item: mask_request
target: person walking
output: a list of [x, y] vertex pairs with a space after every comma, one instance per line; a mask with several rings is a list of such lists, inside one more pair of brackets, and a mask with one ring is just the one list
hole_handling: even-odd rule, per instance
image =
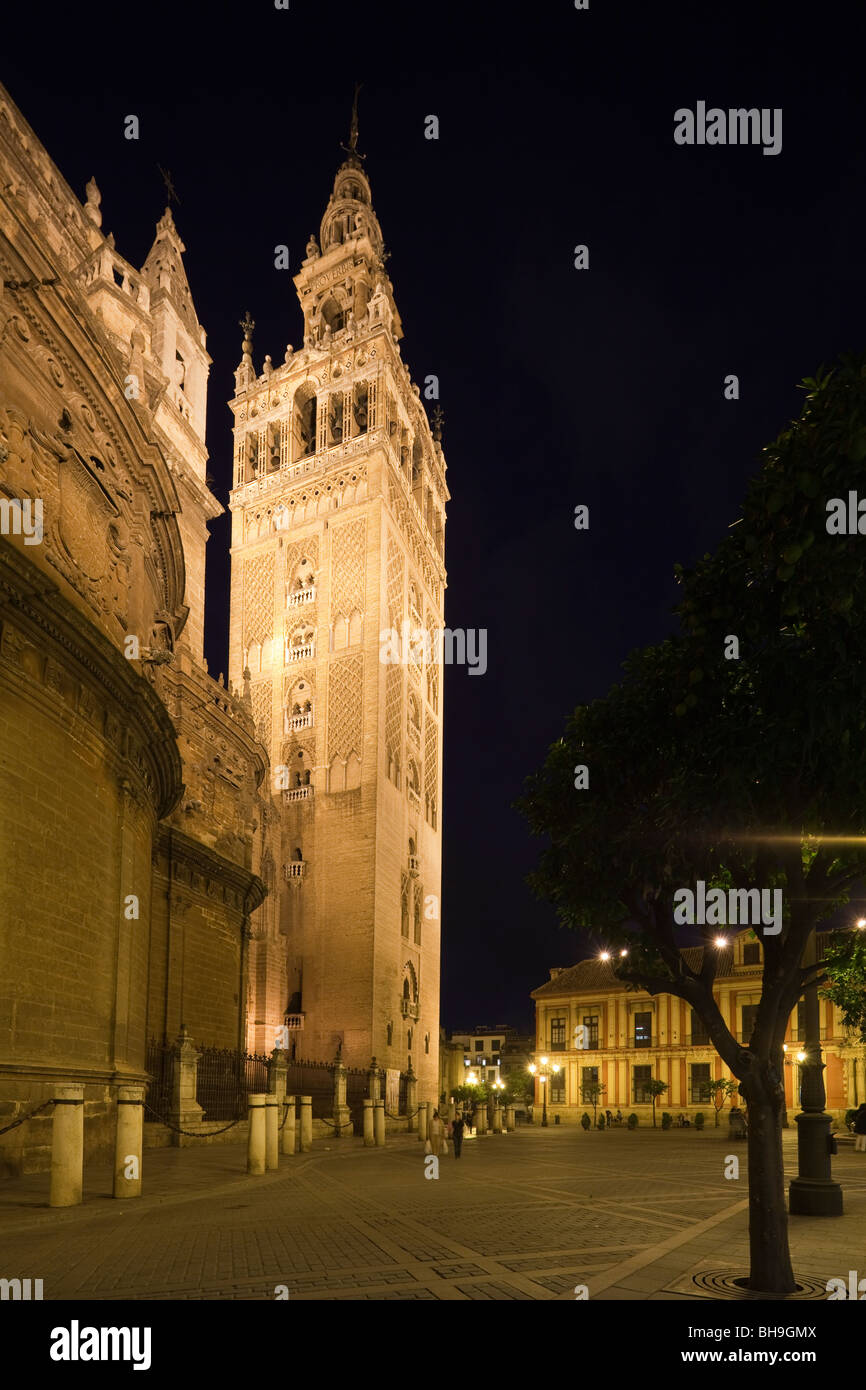
[[458, 1159], [461, 1157], [462, 1143], [465, 1124], [462, 1117], [458, 1117], [453, 1123], [452, 1134], [454, 1149], [454, 1157]]
[[866, 1152], [866, 1103], [862, 1103], [859, 1107], [854, 1118], [855, 1147], [855, 1151], [859, 1151]]
[[438, 1109], [435, 1109], [431, 1118], [428, 1129], [428, 1137], [430, 1145], [430, 1150], [433, 1155], [439, 1156], [442, 1152], [444, 1137], [444, 1125], [439, 1113]]
[[610, 1128], [613, 1123], [613, 1118], [612, 1113], [608, 1108], [605, 1113], [606, 1115], [607, 1127]]

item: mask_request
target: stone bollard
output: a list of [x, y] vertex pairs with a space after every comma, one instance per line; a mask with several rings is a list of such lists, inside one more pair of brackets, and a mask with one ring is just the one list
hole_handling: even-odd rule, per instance
[[372, 1148], [375, 1143], [375, 1137], [373, 1131], [373, 1107], [376, 1101], [363, 1101], [364, 1148]]
[[145, 1089], [143, 1085], [132, 1084], [119, 1087], [117, 1100], [113, 1194], [114, 1198], [132, 1198], [141, 1196], [142, 1187], [143, 1111]]
[[426, 1102], [419, 1102], [418, 1129], [418, 1139], [422, 1142], [426, 1142], [428, 1135], [428, 1120], [429, 1104]]
[[476, 1132], [478, 1136], [484, 1135], [487, 1131], [487, 1112], [486, 1105], [481, 1104], [477, 1107], [476, 1116]]
[[279, 1101], [276, 1094], [267, 1094], [265, 1098], [266, 1163], [266, 1169], [276, 1169], [279, 1165], [278, 1157], [279, 1151]]
[[375, 1142], [377, 1146], [385, 1146], [385, 1103], [383, 1100], [375, 1101], [375, 1113], [374, 1124]]
[[312, 1139], [313, 1135], [312, 1124], [312, 1097], [301, 1095], [300, 1100], [300, 1152], [308, 1152], [312, 1150]]
[[417, 1079], [410, 1064], [407, 1074], [406, 1099], [407, 1123], [407, 1133], [415, 1132], [418, 1124], [418, 1117], [416, 1113], [418, 1107], [417, 1098]]
[[82, 1200], [84, 1136], [84, 1085], [61, 1085], [55, 1087], [55, 1101], [53, 1115], [51, 1169], [49, 1205], [53, 1207], [80, 1204]]
[[285, 1103], [286, 1107], [285, 1118], [281, 1134], [281, 1150], [283, 1154], [293, 1156], [295, 1152], [296, 1136], [296, 1096], [285, 1096]]
[[493, 1133], [502, 1133], [502, 1108], [497, 1104], [495, 1104], [493, 1110], [493, 1123], [492, 1127]]
[[368, 1093], [371, 1099], [375, 1102], [384, 1097], [380, 1090], [380, 1076], [379, 1069], [376, 1063], [376, 1058], [373, 1056], [368, 1073]]
[[260, 1175], [266, 1171], [266, 1143], [265, 1094], [255, 1094], [248, 1097], [249, 1106], [248, 1117], [249, 1128], [248, 1137], [248, 1151], [247, 1170], [249, 1174]]
[[511, 1133], [515, 1128], [515, 1109], [513, 1105], [506, 1106], [506, 1129]]
[[333, 1071], [333, 1104], [332, 1119], [334, 1123], [334, 1138], [342, 1137], [351, 1124], [351, 1112], [346, 1103], [347, 1077], [346, 1069], [340, 1062], [336, 1060]]

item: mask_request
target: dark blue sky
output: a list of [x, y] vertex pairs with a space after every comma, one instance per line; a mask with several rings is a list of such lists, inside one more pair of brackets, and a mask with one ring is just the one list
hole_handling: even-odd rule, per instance
[[[576, 705], [605, 693], [629, 651], [672, 630], [673, 565], [711, 550], [732, 520], [761, 450], [799, 409], [798, 380], [842, 352], [865, 347], [863, 7], [832, 2], [798, 12], [788, 4], [626, 5], [593, 0], [585, 13], [566, 0], [532, 6], [290, 3], [290, 7], [156, 4], [88, 13], [51, 4], [4, 15], [2, 80], [80, 198], [91, 174], [102, 188], [104, 224], [127, 259], [142, 263], [165, 201], [157, 163], [171, 170], [181, 203], [174, 209], [193, 295], [212, 357], [208, 440], [217, 493], [226, 501], [230, 481], [232, 373], [241, 355], [238, 321], [248, 307], [256, 321], [255, 364], [301, 341], [301, 319], [290, 275], [274, 269], [274, 245], [288, 244], [294, 274], [324, 210], [346, 136], [353, 84], [361, 80], [360, 136], [406, 335], [402, 350], [415, 378], [440, 377], [451, 499], [446, 536], [448, 626], [488, 629], [488, 673], [480, 678], [454, 667], [446, 672], [442, 1012], [445, 1026], [531, 1019], [528, 991], [583, 952], [523, 884], [538, 852], [511, 804]], [[715, 107], [783, 108], [782, 152], [773, 158], [752, 147], [677, 147], [673, 112], [702, 100]], [[209, 556], [207, 655], [214, 675], [227, 666], [228, 519], [214, 524]], [[123, 140], [123, 117], [140, 116], [141, 140]], [[590, 505], [590, 531], [573, 530], [576, 504]], [[724, 376], [739, 375], [740, 401], [723, 399]], [[589, 245], [590, 270], [573, 269], [575, 244]], [[424, 117], [439, 116], [440, 140], [424, 140]]]

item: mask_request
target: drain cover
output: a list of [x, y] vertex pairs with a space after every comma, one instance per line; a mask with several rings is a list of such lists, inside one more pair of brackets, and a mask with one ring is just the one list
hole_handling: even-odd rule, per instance
[[692, 1276], [692, 1283], [702, 1296], [720, 1299], [769, 1300], [777, 1301], [798, 1300], [823, 1301], [827, 1299], [826, 1281], [798, 1275], [796, 1292], [786, 1296], [770, 1293], [756, 1292], [744, 1287], [738, 1281], [747, 1279], [747, 1274], [735, 1268], [703, 1270]]

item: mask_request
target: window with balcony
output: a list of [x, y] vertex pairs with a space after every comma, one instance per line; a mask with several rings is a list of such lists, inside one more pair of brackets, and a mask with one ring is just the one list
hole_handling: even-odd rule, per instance
[[566, 1021], [564, 1017], [551, 1020], [550, 1027], [550, 1051], [556, 1051], [565, 1050], [566, 1042]]
[[312, 659], [315, 653], [315, 631], [312, 626], [298, 627], [288, 640], [286, 646], [286, 661], [290, 663], [296, 661]]
[[633, 1044], [635, 1048], [652, 1046], [652, 1012], [643, 1012], [634, 1014], [634, 1037]]
[[695, 1011], [691, 1009], [691, 1032], [689, 1040], [691, 1044], [696, 1046], [703, 1045], [708, 1045], [710, 1040], [707, 1026]]
[[598, 1084], [599, 1070], [597, 1066], [581, 1067], [581, 1099], [584, 1104], [593, 1104], [593, 1094], [590, 1088]]
[[702, 1063], [698, 1064], [691, 1064], [690, 1071], [690, 1101], [694, 1104], [703, 1104], [711, 1102], [713, 1095], [711, 1087], [710, 1063]]
[[306, 558], [300, 562], [287, 584], [286, 591], [287, 607], [297, 607], [305, 605], [314, 601], [316, 596], [315, 574], [312, 566]]
[[638, 1104], [644, 1104], [651, 1103], [652, 1097], [646, 1088], [648, 1083], [652, 1080], [652, 1065], [642, 1065], [632, 1067], [633, 1103]]
[[408, 843], [408, 865], [409, 875], [413, 878], [417, 878], [420, 871], [420, 860], [417, 851], [417, 846], [414, 837], [410, 837]]
[[739, 1041], [745, 1045], [749, 1044], [751, 1040], [757, 1018], [759, 1005], [754, 1005], [745, 1005], [741, 1006], [741, 1028]]

